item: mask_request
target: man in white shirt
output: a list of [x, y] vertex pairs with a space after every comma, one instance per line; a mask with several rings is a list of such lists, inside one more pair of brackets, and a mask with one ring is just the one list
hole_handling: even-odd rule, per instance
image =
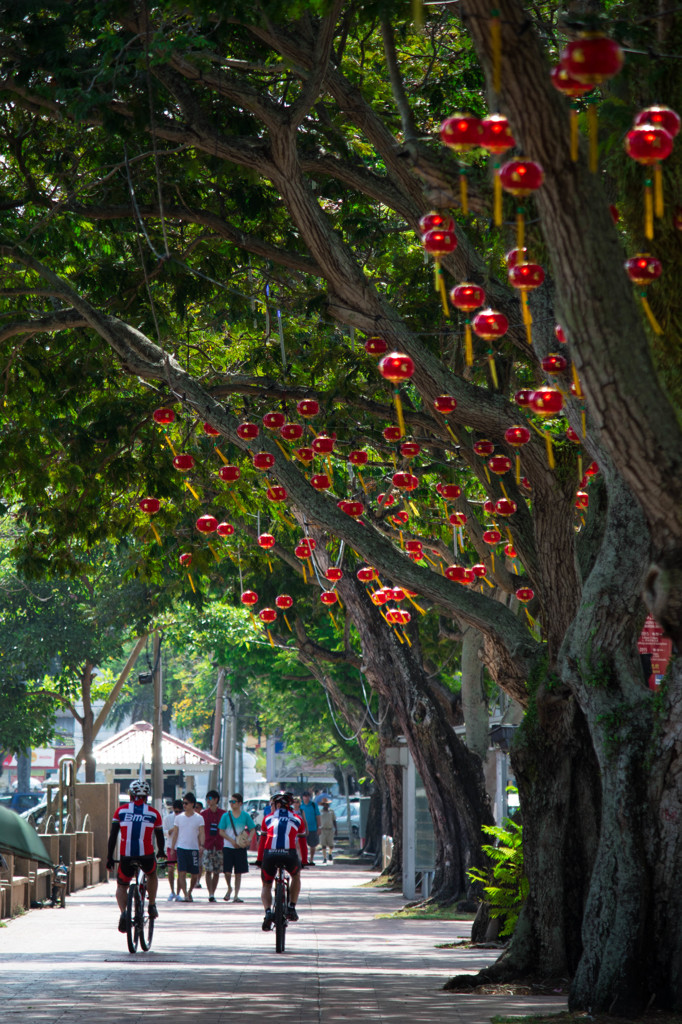
[[[171, 849], [177, 850], [178, 877], [177, 887], [185, 902], [193, 902], [192, 892], [196, 886], [199, 878], [200, 859], [204, 846], [205, 829], [203, 817], [195, 811], [196, 799], [193, 793], [186, 793], [183, 798], [183, 813], [177, 816], [170, 834]], [[190, 873], [190, 888], [188, 893], [186, 889], [186, 875]]]
[[168, 901], [180, 901], [180, 896], [176, 894], [175, 883], [175, 875], [177, 863], [177, 854], [175, 850], [170, 848], [170, 834], [176, 822], [177, 818], [183, 811], [183, 804], [181, 800], [175, 800], [169, 806], [169, 813], [163, 817], [163, 826], [167, 847], [167, 868], [170, 893], [168, 897]]

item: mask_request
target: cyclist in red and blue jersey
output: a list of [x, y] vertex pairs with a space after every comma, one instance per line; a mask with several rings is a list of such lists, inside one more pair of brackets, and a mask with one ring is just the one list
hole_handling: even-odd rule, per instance
[[293, 795], [288, 793], [278, 793], [272, 800], [273, 809], [271, 813], [265, 813], [261, 827], [261, 834], [256, 863], [261, 865], [262, 893], [261, 897], [265, 913], [262, 929], [266, 931], [271, 929], [274, 919], [272, 911], [272, 884], [281, 864], [291, 877], [287, 919], [293, 921], [298, 920], [296, 905], [301, 885], [300, 870], [301, 866], [297, 850], [298, 837], [305, 834], [305, 825], [300, 817], [292, 811]]
[[120, 805], [114, 814], [108, 842], [107, 869], [114, 868], [114, 853], [119, 832], [121, 837], [116, 897], [120, 912], [118, 931], [126, 932], [126, 915], [127, 889], [139, 863], [146, 876], [150, 918], [158, 917], [156, 902], [158, 879], [156, 872], [156, 858], [154, 854], [154, 837], [161, 857], [165, 852], [165, 843], [162, 820], [158, 811], [146, 801], [150, 793], [150, 785], [145, 781], [133, 781], [130, 786], [130, 803]]

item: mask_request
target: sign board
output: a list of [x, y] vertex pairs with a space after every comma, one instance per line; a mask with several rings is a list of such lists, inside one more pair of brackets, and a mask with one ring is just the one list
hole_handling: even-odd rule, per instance
[[640, 655], [649, 655], [651, 664], [651, 673], [648, 678], [649, 689], [657, 690], [665, 674], [672, 652], [672, 641], [664, 635], [662, 628], [650, 613], [646, 620], [638, 641], [638, 648]]
[[[65, 755], [73, 756], [75, 752], [74, 747], [62, 748], [36, 748], [31, 750], [31, 768], [55, 769], [59, 767], [59, 759]], [[2, 768], [15, 768], [17, 765], [16, 757], [7, 755], [2, 762]]]

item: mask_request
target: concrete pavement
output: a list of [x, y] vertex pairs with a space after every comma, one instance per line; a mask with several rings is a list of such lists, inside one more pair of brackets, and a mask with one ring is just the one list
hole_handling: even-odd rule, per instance
[[279, 1024], [338, 1024], [349, 1021], [375, 1021], [384, 1024], [431, 1024], [440, 1019], [460, 1024], [487, 1022], [493, 1015], [556, 1012], [566, 1008], [565, 998], [472, 995], [439, 991], [445, 981], [455, 973], [475, 972], [495, 959], [494, 950], [435, 949], [437, 944], [468, 937], [471, 923], [376, 919], [376, 913], [390, 913], [405, 902], [399, 895], [360, 887], [373, 875], [361, 867], [333, 864], [304, 871], [299, 922], [288, 927], [286, 954], [274, 953], [274, 933], [262, 933], [258, 872], [252, 866], [242, 887], [243, 904], [224, 903], [225, 882], [221, 882], [216, 904], [208, 904], [205, 889], [196, 890], [193, 904], [167, 903], [168, 883], [160, 882], [159, 911], [152, 952], [129, 955], [124, 935], [118, 933], [113, 881], [69, 896], [66, 909], [35, 910], [0, 929], [0, 1024], [210, 1024], [259, 1024], [265, 1019], [276, 1019]]

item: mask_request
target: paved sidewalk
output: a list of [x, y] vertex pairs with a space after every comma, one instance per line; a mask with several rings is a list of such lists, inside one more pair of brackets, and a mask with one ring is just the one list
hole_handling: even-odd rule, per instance
[[468, 937], [469, 923], [375, 919], [375, 914], [392, 912], [404, 903], [401, 896], [359, 887], [373, 875], [361, 868], [334, 864], [305, 870], [299, 922], [288, 927], [286, 954], [274, 954], [274, 933], [262, 933], [257, 870], [252, 867], [242, 887], [243, 905], [223, 902], [224, 883], [220, 884], [217, 904], [208, 904], [205, 889], [197, 890], [193, 904], [167, 903], [167, 882], [160, 883], [159, 916], [152, 951], [131, 956], [118, 929], [113, 883], [102, 884], [69, 897], [66, 909], [35, 910], [0, 929], [0, 1022], [8, 1024], [194, 1024], [260, 1024], [269, 1018], [281, 1024], [335, 1024], [364, 1021], [400, 1024], [432, 1024], [440, 1019], [460, 1024], [487, 1022], [493, 1015], [555, 1012], [566, 1008], [565, 998], [496, 997], [443, 993], [440, 986], [455, 973], [474, 972], [495, 959], [494, 952], [435, 948], [437, 944]]

